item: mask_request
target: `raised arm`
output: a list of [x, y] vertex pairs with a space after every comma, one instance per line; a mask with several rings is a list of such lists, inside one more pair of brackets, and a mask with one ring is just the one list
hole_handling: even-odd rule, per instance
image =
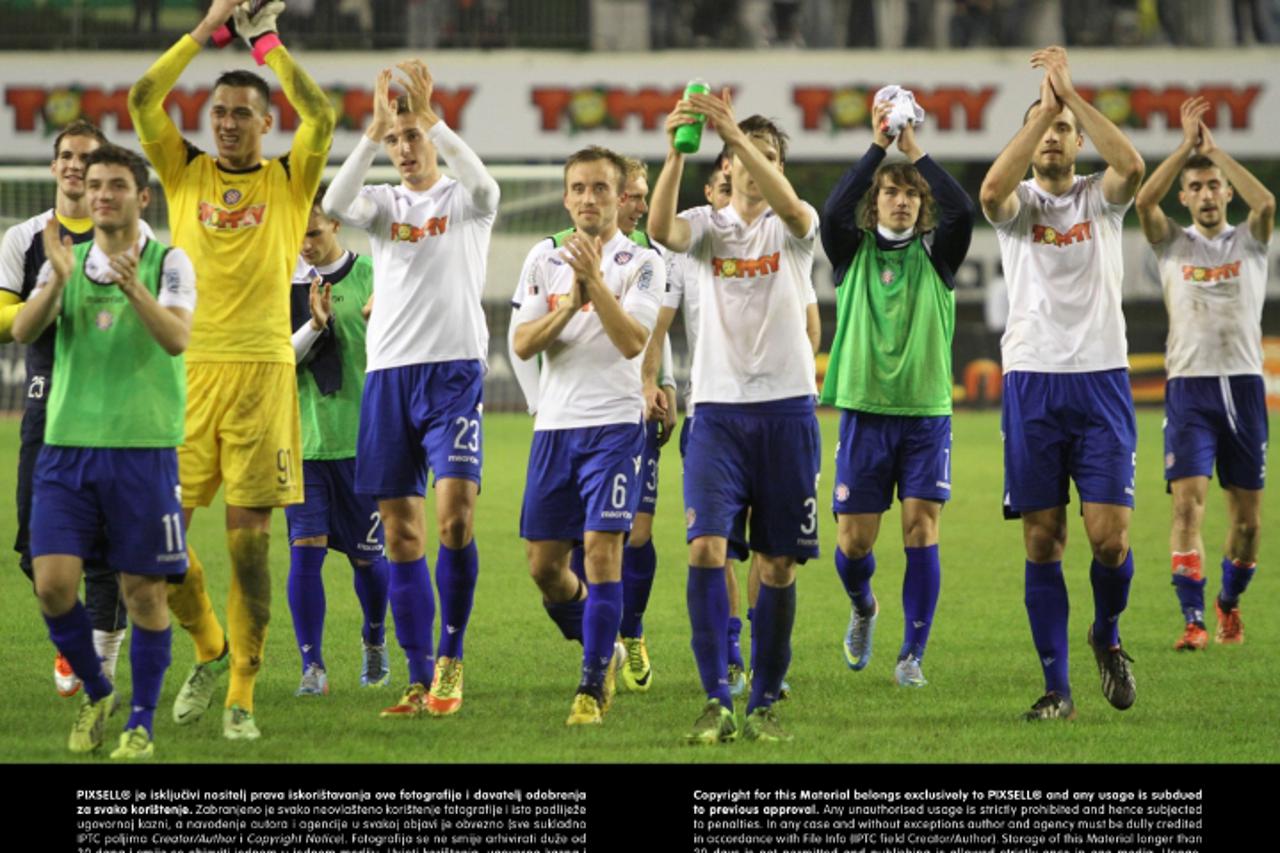
[[688, 108], [688, 102], [682, 100], [668, 116], [665, 125], [668, 137], [668, 152], [661, 171], [654, 185], [649, 210], [649, 234], [662, 245], [675, 252], [688, 251], [691, 241], [691, 230], [689, 224], [677, 215], [679, 189], [684, 166], [684, 155], [674, 148], [674, 133], [679, 126], [696, 122]]
[[1207, 100], [1197, 97], [1184, 101], [1181, 107], [1181, 121], [1183, 136], [1178, 147], [1151, 174], [1141, 186], [1135, 198], [1135, 205], [1141, 227], [1149, 243], [1154, 245], [1162, 243], [1168, 238], [1170, 228], [1168, 220], [1160, 207], [1160, 203], [1177, 181], [1185, 164], [1195, 151], [1200, 135], [1201, 118], [1209, 107]]
[[390, 94], [391, 68], [381, 70], [375, 80], [374, 109], [373, 116], [364, 134], [342, 165], [330, 184], [322, 201], [322, 212], [349, 226], [367, 230], [375, 223], [379, 208], [372, 200], [360, 195], [367, 174], [377, 154], [383, 138], [394, 127], [394, 115]]
[[1145, 171], [1144, 161], [1127, 136], [1098, 110], [1080, 96], [1072, 84], [1068, 67], [1066, 51], [1060, 47], [1049, 47], [1033, 53], [1032, 67], [1042, 68], [1059, 99], [1076, 115], [1082, 131], [1086, 133], [1108, 166], [1102, 182], [1103, 195], [1113, 205], [1125, 205], [1133, 199]]
[[1062, 107], [1047, 78], [1042, 81], [1039, 101], [1032, 109], [1021, 127], [991, 166], [981, 186], [979, 200], [986, 219], [994, 223], [1003, 223], [1012, 219], [1019, 213], [1020, 203], [1015, 191], [1027, 172], [1039, 141], [1058, 118]]
[[128, 97], [129, 114], [144, 151], [165, 184], [187, 163], [187, 148], [178, 129], [164, 108], [164, 101], [183, 71], [213, 34], [227, 23], [236, 8], [237, 0], [214, 0], [204, 18], [189, 34], [183, 36], [153, 64], [131, 88]]
[[1250, 209], [1248, 225], [1251, 234], [1259, 243], [1269, 244], [1274, 227], [1276, 204], [1275, 195], [1236, 160], [1217, 146], [1208, 128], [1201, 123], [1199, 153], [1205, 156], [1219, 168], [1225, 177], [1238, 192]]
[[799, 197], [781, 169], [781, 163], [770, 162], [763, 153], [738, 126], [733, 112], [730, 91], [726, 88], [719, 97], [706, 94], [694, 94], [689, 99], [693, 109], [706, 115], [709, 122], [713, 122], [718, 134], [750, 174], [772, 211], [780, 217], [794, 237], [802, 238], [809, 234], [814, 224], [808, 207]]
[[[291, 181], [308, 203], [319, 187], [332, 143], [336, 120], [335, 112], [326, 93], [294, 59], [285, 47], [276, 39], [275, 46], [268, 49], [261, 60], [274, 72], [286, 97], [299, 116], [300, 124], [295, 132], [289, 155]], [[255, 48], [255, 55], [265, 42], [260, 40]]]
[[873, 142], [859, 161], [844, 174], [825, 202], [820, 225], [820, 235], [824, 251], [832, 264], [837, 288], [843, 283], [845, 271], [855, 255], [863, 235], [857, 220], [858, 206], [873, 182], [875, 171], [883, 161], [891, 141], [881, 127], [881, 119], [893, 108], [889, 102], [878, 102], [873, 109], [871, 119]]
[[938, 224], [934, 231], [930, 255], [936, 266], [940, 261], [953, 274], [958, 268], [968, 253], [976, 218], [976, 210], [972, 201], [961, 185], [927, 155], [916, 143], [913, 126], [907, 125], [898, 137], [898, 147], [912, 162], [928, 184], [938, 211]]
[[470, 197], [477, 212], [482, 216], [496, 213], [500, 194], [498, 184], [489, 173], [480, 159], [453, 130], [444, 123], [431, 107], [434, 81], [425, 63], [416, 59], [396, 64], [405, 76], [403, 83], [408, 93], [411, 110], [420, 116], [428, 138], [453, 172]]

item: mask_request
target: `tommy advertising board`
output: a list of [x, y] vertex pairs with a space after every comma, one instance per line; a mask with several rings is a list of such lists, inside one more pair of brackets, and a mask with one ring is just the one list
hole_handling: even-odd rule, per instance
[[[1008, 142], [1038, 90], [1040, 75], [1028, 66], [1029, 51], [1022, 51], [666, 53], [656, 54], [446, 53], [431, 57], [436, 110], [483, 158], [511, 161], [555, 160], [581, 145], [601, 144], [652, 160], [666, 155], [663, 121], [689, 78], [699, 77], [732, 90], [738, 116], [761, 113], [776, 119], [791, 136], [791, 159], [842, 160], [858, 154], [869, 142], [868, 111], [875, 90], [889, 82], [911, 87], [929, 115], [920, 140], [938, 158], [989, 160]], [[1204, 95], [1212, 106], [1205, 118], [1220, 144], [1239, 158], [1274, 157], [1280, 128], [1280, 49], [1255, 48], [1248, 51], [1073, 51], [1069, 57], [1076, 87], [1126, 132], [1148, 159], [1165, 155], [1178, 141], [1178, 106], [1189, 95]], [[87, 117], [115, 137], [132, 133], [127, 107], [127, 90], [159, 53], [48, 53], [0, 53], [0, 154], [7, 162], [48, 160], [50, 135], [73, 118]], [[300, 62], [329, 93], [340, 119], [332, 156], [348, 154], [372, 112], [372, 83], [378, 70], [408, 56], [400, 54], [298, 52]], [[187, 67], [167, 104], [182, 133], [199, 146], [210, 146], [207, 106], [212, 80], [224, 70], [255, 67], [247, 53], [205, 50]], [[265, 147], [268, 155], [284, 149], [298, 119], [281, 92], [274, 88], [275, 124]]]

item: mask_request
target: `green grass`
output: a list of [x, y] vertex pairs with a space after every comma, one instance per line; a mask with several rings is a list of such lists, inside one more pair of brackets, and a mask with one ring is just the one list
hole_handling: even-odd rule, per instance
[[[846, 670], [839, 649], [849, 610], [832, 565], [834, 521], [822, 513], [823, 557], [801, 570], [790, 682], [795, 697], [780, 708], [795, 743], [774, 747], [746, 743], [696, 750], [677, 741], [702, 707], [684, 602], [686, 570], [679, 455], [673, 448], [662, 457], [662, 490], [655, 530], [660, 569], [645, 626], [655, 667], [655, 687], [646, 695], [621, 694], [602, 728], [570, 731], [563, 724], [577, 679], [580, 648], [563, 640], [547, 618], [526, 568], [517, 526], [531, 424], [521, 415], [487, 417], [485, 483], [476, 518], [482, 570], [467, 645], [466, 704], [456, 719], [384, 722], [376, 714], [394, 693], [358, 688], [359, 619], [346, 561], [334, 554], [325, 567], [329, 610], [325, 642], [332, 694], [316, 701], [294, 699], [299, 669], [285, 597], [288, 552], [282, 512], [276, 515], [272, 552], [275, 617], [257, 693], [257, 717], [265, 736], [255, 745], [223, 742], [217, 709], [194, 727], [179, 729], [170, 721], [170, 703], [192, 659], [191, 642], [175, 629], [174, 658], [157, 717], [157, 760], [187, 762], [889, 762], [1156, 762], [1280, 760], [1280, 620], [1280, 587], [1271, 580], [1277, 545], [1274, 528], [1264, 533], [1261, 569], [1245, 600], [1246, 645], [1178, 655], [1170, 649], [1181, 627], [1168, 569], [1168, 498], [1163, 494], [1159, 412], [1140, 412], [1139, 503], [1131, 535], [1138, 569], [1122, 630], [1138, 681], [1138, 704], [1121, 714], [1104, 701], [1084, 635], [1092, 615], [1087, 543], [1073, 503], [1066, 571], [1071, 598], [1071, 675], [1080, 716], [1073, 724], [1025, 725], [1015, 718], [1040, 695], [1041, 679], [1022, 602], [1023, 566], [1020, 525], [1000, 520], [1001, 454], [997, 414], [960, 414], [954, 419], [954, 497], [942, 520], [943, 588], [925, 669], [931, 685], [917, 692], [895, 688], [890, 674], [903, 623], [898, 595], [903, 562], [895, 508], [882, 527], [876, 588], [882, 604], [875, 659], [861, 674]], [[57, 697], [50, 681], [52, 651], [25, 578], [14, 568], [0, 574], [0, 618], [3, 635], [0, 761], [65, 762], [65, 739], [74, 715], [73, 702]], [[216, 610], [224, 618], [227, 565], [220, 505], [197, 513], [189, 536], [208, 568]], [[12, 494], [18, 422], [0, 420], [1, 492]], [[1222, 499], [1213, 494], [1204, 527], [1212, 566], [1226, 530]], [[835, 418], [823, 416], [825, 469], [819, 499], [829, 501]], [[0, 543], [13, 541], [12, 513], [0, 522]], [[1280, 518], [1273, 489], [1263, 519]], [[394, 677], [404, 678], [404, 661], [393, 651]], [[121, 664], [121, 686], [128, 691], [127, 649]], [[123, 722], [116, 718], [107, 733], [113, 743]], [[1214, 567], [1208, 593], [1217, 591], [1219, 571]]]

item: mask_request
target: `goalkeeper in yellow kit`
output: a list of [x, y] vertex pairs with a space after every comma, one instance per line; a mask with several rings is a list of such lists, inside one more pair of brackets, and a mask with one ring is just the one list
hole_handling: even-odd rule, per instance
[[[197, 721], [207, 710], [221, 672], [232, 670], [222, 726], [228, 739], [254, 739], [260, 735], [253, 716], [253, 687], [262, 659], [269, 616], [268, 540], [272, 507], [302, 502], [299, 418], [289, 308], [291, 275], [331, 144], [335, 117], [326, 95], [295, 62], [276, 35], [275, 20], [285, 3], [214, 0], [202, 23], [172, 46], [131, 89], [128, 107], [139, 137], [168, 197], [172, 244], [185, 250], [198, 273], [199, 303], [186, 356], [188, 396], [184, 445], [178, 451], [185, 522], [225, 484], [226, 526], [231, 573], [226, 635], [213, 612], [200, 560], [189, 550], [190, 568], [182, 585], [170, 588], [170, 608], [195, 642], [197, 661], [175, 700], [174, 719], [180, 725]], [[206, 154], [184, 139], [162, 105], [181, 73], [210, 38], [220, 46], [238, 35], [249, 43], [257, 63], [269, 65], [301, 121], [287, 155], [263, 160], [262, 137], [272, 126], [268, 84], [249, 71], [226, 72], [214, 83], [209, 114], [217, 155]]]

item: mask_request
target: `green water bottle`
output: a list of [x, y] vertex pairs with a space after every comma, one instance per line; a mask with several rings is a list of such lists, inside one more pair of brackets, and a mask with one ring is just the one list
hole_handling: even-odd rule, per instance
[[[695, 114], [697, 123], [682, 125], [677, 128], [674, 135], [674, 146], [677, 151], [684, 154], [696, 153], [700, 146], [702, 132], [706, 119], [703, 114]], [[687, 99], [694, 94], [710, 94], [710, 87], [706, 82], [696, 78], [687, 84], [683, 97]]]

